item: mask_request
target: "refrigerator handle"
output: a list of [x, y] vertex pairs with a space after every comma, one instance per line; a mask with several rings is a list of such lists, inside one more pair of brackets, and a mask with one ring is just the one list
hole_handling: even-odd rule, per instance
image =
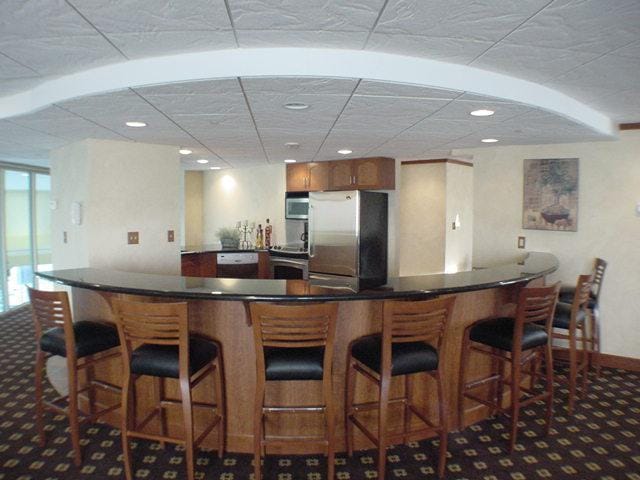
[[308, 209], [308, 232], [307, 239], [309, 247], [309, 253], [308, 251], [309, 258], [314, 258], [314, 240], [313, 231], [314, 233], [313, 224], [313, 210], [314, 208], [312, 203], [310, 201]]

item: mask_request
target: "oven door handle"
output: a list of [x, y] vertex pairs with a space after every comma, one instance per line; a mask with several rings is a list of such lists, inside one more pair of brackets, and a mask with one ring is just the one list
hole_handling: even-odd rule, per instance
[[307, 263], [306, 261], [302, 261], [293, 259], [289, 259], [280, 257], [276, 259], [272, 258], [271, 259], [271, 263], [273, 264], [280, 263], [292, 265], [296, 266], [305, 267]]

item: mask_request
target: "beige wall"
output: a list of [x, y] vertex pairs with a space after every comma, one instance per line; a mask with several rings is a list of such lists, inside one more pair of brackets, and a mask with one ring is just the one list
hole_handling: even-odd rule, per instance
[[204, 175], [202, 171], [184, 171], [184, 245], [199, 245], [203, 243], [203, 180]]
[[[58, 207], [53, 216], [53, 268], [94, 267], [153, 273], [180, 273], [179, 243], [180, 233], [179, 217], [181, 172], [178, 155], [174, 147], [159, 145], [101, 140], [88, 140], [53, 151], [51, 155], [52, 198], [58, 201]], [[73, 201], [83, 202], [83, 221], [81, 226], [71, 225], [70, 206]], [[136, 245], [127, 245], [128, 231], [139, 231], [140, 243]], [[175, 231], [176, 241], [172, 243], [167, 242], [167, 233], [170, 229]], [[68, 231], [68, 243], [62, 243], [63, 231]]]
[[[446, 201], [445, 228], [446, 232], [445, 261], [445, 272], [454, 272], [471, 270], [472, 266], [473, 222], [473, 167], [452, 163], [446, 163]], [[453, 225], [457, 215], [461, 225], [454, 229]]]
[[[636, 205], [640, 200], [640, 132], [625, 132], [619, 141], [553, 145], [495, 147], [460, 151], [455, 154], [473, 156], [475, 168], [474, 191], [474, 265], [494, 265], [515, 258], [524, 251], [516, 249], [517, 236], [526, 236], [526, 250], [552, 252], [560, 259], [560, 270], [550, 278], [574, 285], [578, 274], [591, 272], [594, 257], [601, 257], [609, 262], [601, 298], [602, 343], [604, 353], [640, 358], [640, 250], [637, 245], [640, 238], [640, 218], [635, 212]], [[522, 230], [523, 160], [529, 158], [575, 158], [580, 158], [578, 232], [559, 232]]]
[[[208, 243], [218, 243], [217, 230], [222, 227], [235, 227], [236, 222], [246, 220], [264, 225], [268, 217], [273, 227], [273, 243], [285, 243], [284, 195], [286, 187], [285, 164], [272, 165], [217, 171], [208, 171], [204, 173], [203, 192], [203, 242]], [[250, 240], [255, 242], [255, 237]]]

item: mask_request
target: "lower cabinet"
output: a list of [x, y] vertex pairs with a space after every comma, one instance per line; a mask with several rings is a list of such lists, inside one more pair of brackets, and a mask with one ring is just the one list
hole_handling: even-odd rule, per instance
[[[190, 253], [182, 254], [181, 259], [181, 275], [192, 277], [206, 277], [213, 278], [217, 277], [217, 252], [203, 252], [199, 253]], [[263, 279], [267, 279], [271, 278], [269, 257], [269, 253], [261, 250], [258, 254], [258, 278]]]

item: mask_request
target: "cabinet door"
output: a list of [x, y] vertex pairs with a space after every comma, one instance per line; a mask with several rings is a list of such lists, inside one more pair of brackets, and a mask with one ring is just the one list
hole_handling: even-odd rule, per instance
[[287, 192], [301, 192], [308, 191], [308, 164], [304, 163], [299, 164], [288, 164], [286, 170], [286, 174]]
[[329, 162], [329, 190], [349, 190], [355, 188], [353, 181], [352, 163], [349, 159], [345, 161], [333, 161]]
[[314, 162], [308, 164], [308, 179], [309, 177], [308, 186], [308, 191], [323, 191], [329, 189], [329, 162]]
[[197, 253], [193, 253], [189, 254], [183, 254], [181, 257], [181, 275], [191, 277], [199, 277], [201, 276], [199, 256], [201, 255]]
[[353, 159], [356, 188], [361, 189], [395, 189], [395, 160], [390, 158], [380, 157]]

